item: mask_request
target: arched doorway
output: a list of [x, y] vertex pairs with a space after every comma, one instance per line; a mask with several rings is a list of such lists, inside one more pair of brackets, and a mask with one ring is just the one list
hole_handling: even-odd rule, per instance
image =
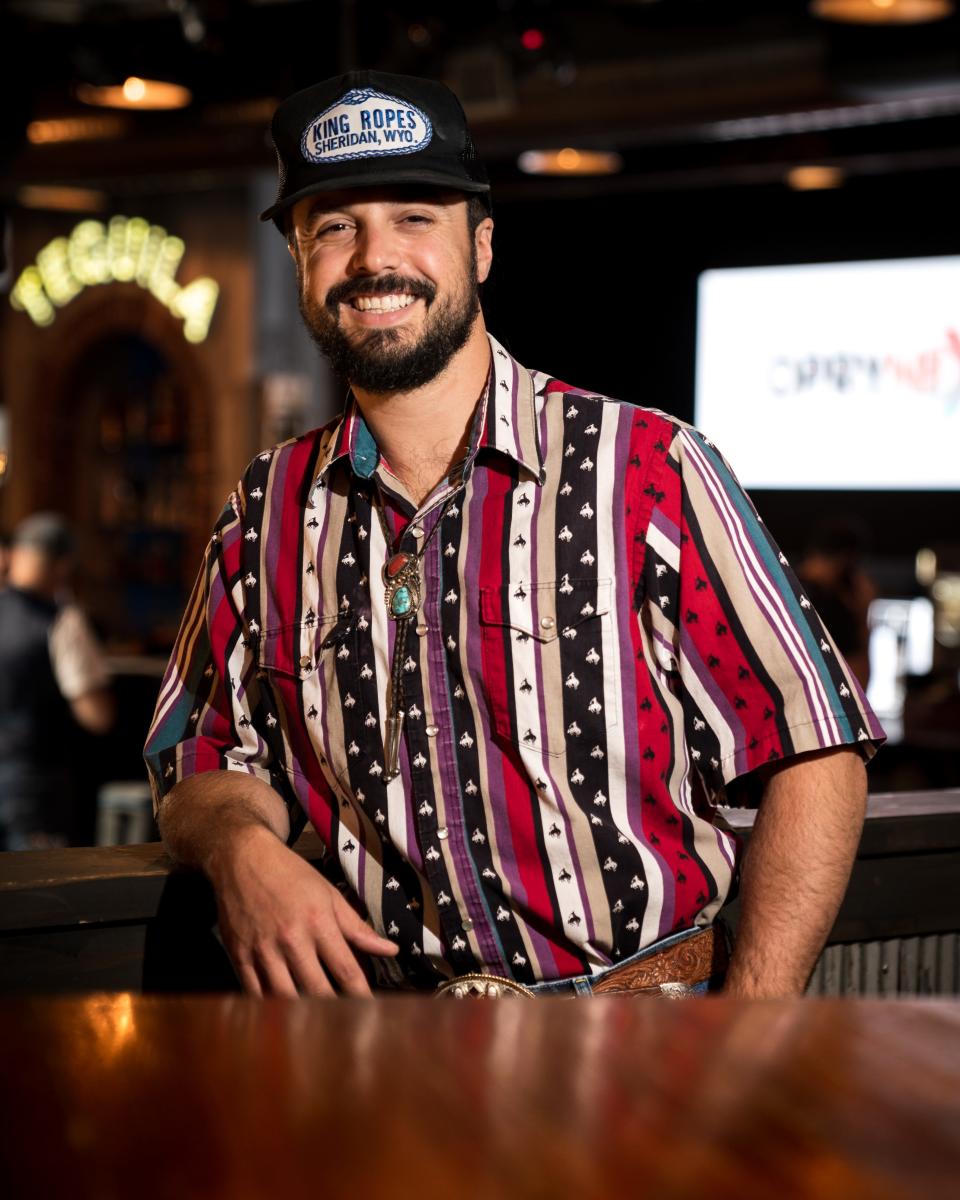
[[43, 505], [67, 512], [77, 527], [81, 551], [78, 583], [82, 601], [113, 648], [138, 653], [168, 653], [209, 532], [209, 434], [211, 398], [196, 360], [196, 350], [184, 342], [181, 331], [153, 299], [139, 290], [114, 284], [94, 298], [100, 303], [81, 307], [86, 295], [75, 302], [51, 369], [42, 441], [47, 459], [40, 474], [47, 477]]
[[183, 607], [186, 582], [184, 571], [193, 518], [197, 507], [196, 484], [190, 473], [189, 398], [170, 362], [156, 346], [137, 332], [115, 332], [92, 344], [74, 367], [74, 394], [82, 419], [83, 445], [78, 447], [83, 468], [78, 479], [78, 517], [88, 540], [94, 540], [97, 550], [83, 561], [87, 602], [114, 641], [140, 648], [168, 645]]

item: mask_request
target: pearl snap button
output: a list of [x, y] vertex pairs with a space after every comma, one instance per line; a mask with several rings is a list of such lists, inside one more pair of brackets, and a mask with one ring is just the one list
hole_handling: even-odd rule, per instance
[[419, 538], [423, 536], [424, 531], [421, 525], [415, 524], [410, 527], [410, 532], [415, 538]]
[[440, 728], [436, 725], [428, 725], [425, 730], [426, 735], [429, 737], [433, 737], [437, 736]]
[[448, 829], [445, 827], [440, 827], [437, 832], [437, 837], [441, 840], [446, 840], [449, 835]]
[[422, 623], [416, 626], [416, 631], [417, 635], [421, 637], [425, 636], [429, 631], [429, 625]]
[[467, 918], [462, 921], [461, 926], [463, 930], [468, 932], [474, 928], [474, 923], [471, 918]]
[[546, 616], [541, 619], [540, 624], [543, 629], [552, 629], [555, 625], [555, 621], [552, 617]]

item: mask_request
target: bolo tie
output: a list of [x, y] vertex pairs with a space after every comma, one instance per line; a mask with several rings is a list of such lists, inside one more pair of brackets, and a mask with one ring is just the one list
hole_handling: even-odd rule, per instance
[[377, 512], [386, 545], [389, 553], [381, 571], [388, 616], [396, 625], [390, 682], [390, 696], [386, 724], [384, 781], [389, 782], [399, 775], [399, 754], [405, 716], [404, 701], [403, 666], [408, 629], [421, 607], [420, 563], [457, 492], [452, 493], [443, 503], [436, 522], [417, 552], [413, 554], [397, 549], [390, 531], [379, 490], [375, 484], [373, 495], [373, 506]]

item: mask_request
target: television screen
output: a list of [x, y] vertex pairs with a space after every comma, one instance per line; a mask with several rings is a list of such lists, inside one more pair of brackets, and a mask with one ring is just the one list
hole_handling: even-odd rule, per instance
[[707, 270], [699, 277], [695, 423], [728, 457], [745, 487], [761, 489], [960, 489], [960, 256]]
[[933, 603], [926, 597], [875, 598], [870, 604], [868, 615], [870, 676], [866, 694], [873, 709], [880, 718], [891, 742], [899, 740], [902, 735], [902, 722], [907, 676], [926, 676], [933, 669], [935, 616]]

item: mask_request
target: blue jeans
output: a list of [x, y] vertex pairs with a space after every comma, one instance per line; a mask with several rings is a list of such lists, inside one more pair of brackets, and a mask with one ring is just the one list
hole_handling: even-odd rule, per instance
[[[578, 997], [587, 998], [593, 994], [593, 985], [612, 972], [627, 964], [638, 962], [703, 931], [701, 927], [693, 927], [665, 937], [631, 956], [591, 974], [571, 977], [528, 985], [529, 989], [539, 995], [555, 995], [572, 994]], [[689, 985], [683, 985], [682, 995], [701, 995], [719, 990], [723, 983], [723, 974]], [[716, 927], [717, 936], [726, 936], [722, 926]]]

